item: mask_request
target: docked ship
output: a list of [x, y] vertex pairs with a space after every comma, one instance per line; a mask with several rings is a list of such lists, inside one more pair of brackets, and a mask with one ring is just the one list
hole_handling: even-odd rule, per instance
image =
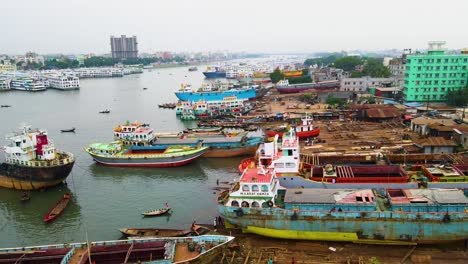
[[299, 138], [303, 138], [318, 137], [320, 133], [320, 127], [314, 125], [313, 123], [313, 119], [309, 116], [305, 116], [304, 118], [301, 118], [301, 124], [294, 126], [290, 127], [286, 126], [283, 126], [276, 129], [266, 131], [267, 136], [272, 137], [276, 136], [277, 134], [280, 138], [282, 137], [284, 133], [290, 133], [288, 132], [291, 128], [295, 130], [296, 134]]
[[339, 88], [341, 83], [337, 80], [333, 80], [320, 82], [308, 83], [293, 84], [289, 84], [289, 82], [286, 78], [286, 80], [281, 80], [277, 83], [276, 87], [278, 91], [280, 94], [291, 93], [297, 93], [312, 89], [325, 90], [323, 89]]
[[278, 145], [277, 136], [272, 142], [262, 143], [260, 145], [255, 158], [244, 159], [239, 166], [239, 171], [242, 173], [245, 169], [254, 167], [259, 164], [268, 168], [275, 170], [280, 186], [287, 188], [324, 188], [329, 189], [352, 188], [352, 189], [373, 188], [408, 189], [425, 188], [432, 188], [457, 189], [468, 190], [468, 165], [464, 164], [454, 164], [450, 166], [430, 165], [413, 165], [409, 172], [399, 165], [334, 165], [330, 164], [324, 165], [314, 165], [301, 161], [300, 154], [299, 138], [295, 138], [293, 130], [283, 137], [282, 143]]
[[75, 76], [68, 74], [58, 73], [54, 73], [56, 74], [46, 74], [41, 77], [45, 78], [49, 83], [49, 87], [61, 90], [70, 90], [79, 89], [80, 87], [79, 78]]
[[190, 163], [201, 156], [207, 151], [208, 147], [199, 144], [194, 147], [177, 145], [158, 148], [154, 147], [148, 148], [138, 148], [135, 146], [124, 146], [120, 140], [116, 142], [106, 143], [94, 143], [89, 145], [85, 150], [98, 163], [109, 166], [128, 167], [175, 167], [184, 165]]
[[131, 123], [129, 122], [119, 126], [114, 129], [114, 139], [122, 142], [123, 146], [132, 146], [133, 151], [147, 152], [149, 151], [168, 148], [178, 146], [182, 146], [195, 148], [201, 143], [208, 149], [202, 153], [204, 157], [209, 157], [213, 158], [222, 157], [233, 157], [247, 155], [253, 155], [257, 149], [258, 145], [263, 141], [263, 137], [250, 137], [245, 133], [231, 134], [209, 133], [178, 133], [174, 135], [165, 135], [155, 136], [154, 130], [149, 128], [140, 123]]
[[218, 235], [202, 235], [189, 237], [134, 238], [126, 240], [118, 240], [59, 244], [53, 245], [31, 246], [12, 248], [0, 248], [0, 257], [1, 263], [6, 263], [10, 264], [19, 263], [51, 263], [84, 264], [98, 263], [102, 264], [123, 263], [157, 263], [161, 264], [180, 263], [214, 263], [221, 253], [234, 239], [234, 237]]
[[245, 232], [276, 238], [289, 239], [331, 241], [346, 241], [358, 243], [407, 244], [432, 243], [441, 243], [467, 240], [468, 236], [467, 210], [468, 200], [462, 190], [454, 189], [330, 189], [284, 188], [280, 185], [274, 169], [261, 167], [246, 169], [238, 182], [231, 190], [223, 192], [217, 197], [219, 213], [229, 225], [240, 228]]
[[282, 72], [283, 74], [286, 78], [293, 77], [299, 77], [303, 75], [303, 74], [302, 70], [296, 70], [292, 71], [284, 71]]
[[220, 67], [214, 67], [208, 66], [204, 72], [202, 73], [204, 74], [206, 78], [226, 78], [226, 71]]
[[235, 96], [239, 100], [248, 100], [257, 97], [257, 91], [256, 86], [252, 86], [248, 88], [244, 89], [214, 90], [216, 89], [207, 90], [199, 92], [194, 92], [191, 86], [187, 84], [182, 84], [181, 87], [175, 94], [179, 100], [184, 101], [194, 102], [201, 101], [223, 101], [225, 97], [231, 97]]
[[39, 91], [44, 91], [46, 90], [46, 86], [44, 82], [34, 78], [26, 77], [15, 77], [11, 82], [11, 89], [15, 90], [30, 91], [34, 92]]
[[5, 163], [0, 163], [0, 186], [3, 187], [21, 190], [36, 190], [57, 185], [63, 182], [71, 172], [75, 161], [74, 157], [71, 153], [65, 152], [59, 152], [48, 138], [46, 130], [32, 130], [26, 126], [18, 132], [7, 136], [7, 140], [11, 143], [4, 148], [6, 158]]

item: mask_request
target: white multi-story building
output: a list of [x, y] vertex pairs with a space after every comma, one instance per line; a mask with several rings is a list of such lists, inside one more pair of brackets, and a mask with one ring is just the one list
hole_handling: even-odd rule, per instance
[[403, 60], [400, 58], [395, 58], [397, 59], [392, 59], [389, 63], [388, 67], [392, 75], [392, 76], [396, 76], [403, 77], [405, 72], [405, 65], [403, 64]]
[[398, 79], [394, 77], [386, 78], [374, 78], [367, 76], [366, 77], [356, 78], [345, 78], [341, 79], [340, 88], [341, 91], [366, 92], [368, 88], [373, 87], [395, 86], [399, 86]]
[[20, 62], [25, 63], [35, 63], [43, 65], [45, 61], [43, 56], [37, 55], [32, 53], [28, 53], [24, 56], [16, 56], [15, 58], [15, 62], [18, 63]]
[[17, 70], [17, 69], [16, 65], [12, 64], [0, 64], [0, 74], [4, 73], [5, 72], [12, 72]]

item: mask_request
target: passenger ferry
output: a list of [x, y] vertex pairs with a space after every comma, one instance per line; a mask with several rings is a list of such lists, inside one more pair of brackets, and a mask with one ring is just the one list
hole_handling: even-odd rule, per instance
[[247, 100], [252, 99], [257, 97], [257, 90], [258, 86], [251, 86], [247, 88], [243, 89], [214, 90], [211, 86], [209, 90], [199, 92], [195, 92], [192, 90], [190, 85], [183, 85], [179, 91], [174, 93], [180, 101], [189, 101], [193, 102], [202, 101], [223, 101], [225, 97], [235, 96], [238, 100]]
[[339, 88], [340, 86], [340, 81], [336, 80], [325, 81], [321, 82], [311, 83], [289, 84], [289, 82], [286, 78], [286, 80], [281, 80], [277, 83], [276, 87], [278, 91], [280, 94], [289, 93], [297, 93], [312, 89], [319, 89], [321, 90], [335, 88]]
[[79, 89], [80, 87], [79, 78], [75, 76], [68, 74], [61, 73], [57, 73], [55, 74], [46, 74], [42, 76], [43, 78], [47, 79], [50, 88], [53, 88], [61, 90], [70, 90]]
[[17, 90], [28, 91], [36, 92], [37, 91], [44, 91], [46, 90], [46, 86], [43, 81], [38, 80], [38, 79], [27, 77], [14, 77], [12, 81], [11, 82], [11, 89]]
[[9, 90], [11, 89], [10, 85], [11, 81], [11, 79], [7, 78], [0, 77], [0, 91], [4, 91]]

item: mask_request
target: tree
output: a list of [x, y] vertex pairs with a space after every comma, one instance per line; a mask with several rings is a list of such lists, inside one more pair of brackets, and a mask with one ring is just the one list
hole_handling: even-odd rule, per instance
[[364, 72], [356, 71], [352, 71], [351, 76], [350, 74], [350, 78], [357, 78], [364, 77], [365, 75], [365, 73]]
[[327, 98], [326, 103], [331, 106], [336, 106], [334, 105], [340, 106], [345, 104], [345, 101], [342, 99], [336, 97], [332, 95], [329, 95]]
[[446, 96], [447, 100], [447, 104], [451, 106], [464, 107], [468, 105], [468, 86], [463, 88], [453, 91], [455, 90], [450, 90], [448, 91]]
[[390, 70], [382, 64], [383, 59], [369, 58], [368, 58], [364, 67], [363, 73], [366, 75], [377, 78], [382, 77], [388, 78], [391, 74]]
[[338, 58], [342, 58], [344, 54], [340, 53], [328, 53], [328, 55], [326, 54], [319, 54], [320, 57], [307, 59], [304, 61], [304, 65], [307, 66], [311, 66], [315, 65], [322, 66], [327, 66], [335, 62]]
[[312, 81], [312, 80], [311, 76], [303, 76], [299, 77], [293, 77], [287, 78], [289, 83], [292, 84], [307, 83], [311, 83]]
[[343, 69], [345, 71], [350, 71], [354, 70], [357, 65], [362, 65], [363, 63], [362, 59], [352, 56], [348, 56], [346, 57], [341, 58], [337, 59], [334, 63], [334, 66], [337, 68]]
[[309, 74], [309, 70], [307, 68], [303, 68], [305, 69], [302, 69], [302, 76], [308, 76]]
[[284, 79], [284, 75], [278, 68], [274, 70], [270, 75], [270, 76], [272, 83], [277, 83], [279, 81]]

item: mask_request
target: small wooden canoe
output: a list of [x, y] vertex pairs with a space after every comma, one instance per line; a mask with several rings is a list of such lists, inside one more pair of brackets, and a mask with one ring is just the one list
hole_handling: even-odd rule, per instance
[[59, 216], [67, 206], [69, 202], [70, 198], [70, 194], [68, 193], [66, 193], [47, 213], [44, 217], [44, 222], [48, 222], [53, 220]]
[[163, 215], [167, 213], [171, 210], [170, 206], [169, 208], [165, 208], [154, 210], [149, 211], [142, 213], [142, 215], [147, 216], [156, 216]]
[[203, 227], [196, 225], [195, 225], [193, 229], [184, 230], [176, 229], [169, 229], [147, 228], [131, 228], [119, 229], [119, 230], [122, 234], [126, 236], [139, 237], [181, 237], [186, 236], [192, 233], [197, 233], [195, 232]]
[[60, 131], [63, 132], [65, 133], [66, 132], [75, 132], [75, 128], [70, 128], [72, 129], [65, 129]]
[[104, 114], [110, 113], [110, 110], [102, 110], [104, 111], [100, 111], [99, 113]]

